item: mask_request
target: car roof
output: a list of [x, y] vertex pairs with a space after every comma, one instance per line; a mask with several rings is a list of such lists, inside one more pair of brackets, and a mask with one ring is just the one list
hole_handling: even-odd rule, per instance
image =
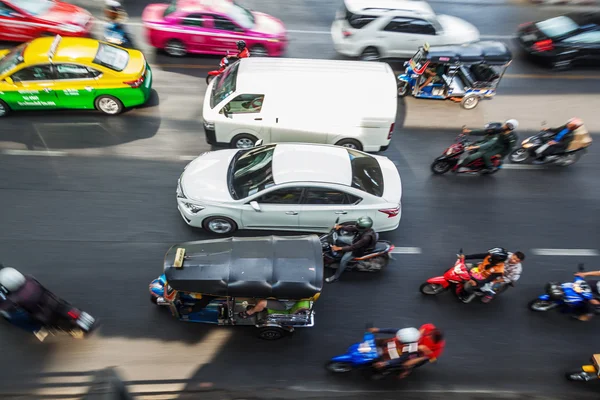
[[347, 186], [351, 186], [352, 180], [352, 175], [350, 157], [346, 148], [338, 146], [294, 143], [276, 144], [273, 159], [273, 177], [276, 185], [292, 182], [316, 182], [333, 183]]
[[178, 0], [177, 3], [177, 10], [184, 12], [212, 12], [224, 14], [228, 12], [233, 6], [233, 4], [231, 1], [223, 0]]
[[[85, 38], [62, 37], [54, 55], [51, 59], [55, 62], [73, 62], [92, 63], [97, 53], [99, 45], [99, 41], [93, 39]], [[37, 64], [49, 62], [49, 51], [56, 37], [44, 37], [35, 39], [28, 44], [24, 52], [23, 57], [26, 64]]]
[[[219, 296], [236, 296], [285, 299], [302, 299], [309, 298], [322, 291], [324, 267], [323, 269], [322, 245], [317, 235], [299, 235], [295, 236], [232, 237], [182, 243], [172, 246], [168, 251], [164, 260], [164, 272], [168, 283], [173, 289]], [[176, 259], [183, 261], [175, 267]]]
[[345, 0], [346, 7], [350, 12], [374, 15], [381, 15], [396, 11], [402, 11], [422, 14], [435, 15], [435, 13], [431, 7], [427, 2], [420, 0]]

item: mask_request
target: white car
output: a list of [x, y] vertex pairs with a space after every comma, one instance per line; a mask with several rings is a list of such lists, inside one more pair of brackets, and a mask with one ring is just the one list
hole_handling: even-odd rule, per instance
[[356, 150], [338, 146], [313, 144], [286, 143], [257, 146], [251, 149], [230, 149], [204, 153], [187, 165], [179, 180], [177, 190], [177, 202], [180, 213], [187, 224], [194, 227], [200, 227], [215, 234], [230, 234], [238, 229], [250, 229], [325, 232], [330, 230], [339, 216], [339, 223], [357, 220], [361, 216], [370, 216], [374, 222], [373, 229], [379, 232], [393, 230], [398, 227], [401, 216], [401, 180], [397, 168], [388, 158], [369, 154]]
[[480, 37], [479, 32], [475, 26], [459, 18], [446, 15], [436, 15], [427, 2], [419, 0], [344, 0], [344, 5], [337, 14], [331, 28], [331, 34], [336, 51], [344, 55], [352, 57], [359, 57], [363, 60], [378, 60], [384, 58], [410, 58], [426, 41], [430, 46], [449, 45], [458, 45], [478, 41]]

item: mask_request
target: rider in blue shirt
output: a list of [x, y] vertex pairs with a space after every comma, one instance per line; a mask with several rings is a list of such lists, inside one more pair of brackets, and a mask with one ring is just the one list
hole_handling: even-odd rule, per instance
[[539, 159], [543, 160], [548, 156], [559, 154], [566, 150], [574, 136], [574, 131], [583, 125], [583, 122], [577, 118], [571, 118], [564, 126], [554, 129], [549, 129], [549, 131], [553, 131], [557, 134], [547, 143], [548, 146], [541, 154]]

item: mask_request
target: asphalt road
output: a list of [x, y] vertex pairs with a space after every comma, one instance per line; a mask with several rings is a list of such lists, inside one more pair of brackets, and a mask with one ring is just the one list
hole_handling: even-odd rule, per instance
[[[598, 386], [573, 386], [563, 380], [563, 373], [587, 361], [593, 351], [600, 321], [581, 324], [561, 314], [536, 315], [527, 310], [527, 302], [542, 293], [545, 282], [570, 280], [578, 262], [597, 269], [599, 256], [569, 256], [578, 248], [597, 255], [600, 250], [598, 170], [600, 166], [600, 147], [593, 146], [579, 163], [567, 169], [510, 167], [489, 177], [453, 176], [432, 177], [428, 165], [452, 140], [458, 126], [517, 116], [523, 123], [521, 139], [533, 133], [542, 118], [557, 125], [576, 112], [584, 118], [597, 139], [600, 79], [597, 71], [585, 69], [568, 72], [573, 79], [537, 69], [518, 58], [514, 74], [539, 74], [538, 78], [507, 77], [497, 98], [468, 113], [445, 102], [401, 101], [392, 146], [383, 154], [395, 161], [403, 179], [403, 217], [399, 230], [383, 235], [399, 247], [418, 249], [410, 254], [399, 254], [387, 270], [375, 276], [348, 272], [339, 283], [326, 287], [317, 306], [316, 326], [272, 344], [255, 338], [253, 329], [219, 328], [180, 323], [148, 302], [147, 284], [161, 272], [163, 254], [172, 243], [209, 237], [184, 225], [175, 207], [175, 182], [189, 158], [209, 149], [201, 132], [201, 103], [205, 88], [202, 69], [189, 66], [216, 63], [216, 58], [194, 57], [176, 61], [188, 67], [165, 68], [167, 56], [155, 60], [156, 94], [150, 105], [110, 119], [91, 113], [67, 112], [19, 114], [0, 122], [0, 261], [34, 275], [57, 293], [104, 321], [98, 335], [83, 342], [57, 339], [41, 344], [6, 325], [0, 332], [0, 352], [3, 356], [0, 390], [16, 385], [25, 376], [59, 371], [71, 373], [118, 365], [128, 380], [191, 378], [228, 388], [291, 387], [308, 391], [381, 389], [423, 391], [458, 390], [531, 391], [597, 396]], [[421, 369], [410, 380], [373, 386], [359, 379], [328, 377], [321, 365], [360, 338], [365, 322], [392, 328], [431, 322], [446, 330], [448, 347], [437, 365]], [[417, 288], [427, 278], [442, 272], [453, 263], [456, 251], [478, 252], [499, 245], [526, 252], [525, 271], [519, 285], [488, 305], [459, 303], [449, 295], [435, 299], [423, 298]], [[490, 5], [453, 5], [433, 2], [434, 8], [474, 21], [484, 34], [509, 35], [512, 29], [491, 22], [491, 18], [516, 23], [558, 13], [557, 9]], [[281, 17], [291, 30], [325, 30], [337, 4], [299, 0], [289, 7], [256, 0], [256, 7]], [[327, 35], [299, 36], [307, 42], [289, 52], [291, 57], [321, 56], [315, 49], [328, 49], [325, 57], [334, 57]], [[542, 249], [566, 249], [551, 257]], [[142, 4], [129, 8], [135, 18]]]

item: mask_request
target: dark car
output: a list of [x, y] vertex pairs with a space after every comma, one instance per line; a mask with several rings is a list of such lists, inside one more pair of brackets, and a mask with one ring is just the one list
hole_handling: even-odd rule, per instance
[[588, 62], [595, 64], [600, 64], [600, 12], [579, 12], [556, 17], [538, 22], [533, 22], [520, 25], [517, 34], [517, 41], [528, 55], [556, 69], [568, 69], [577, 63]]

